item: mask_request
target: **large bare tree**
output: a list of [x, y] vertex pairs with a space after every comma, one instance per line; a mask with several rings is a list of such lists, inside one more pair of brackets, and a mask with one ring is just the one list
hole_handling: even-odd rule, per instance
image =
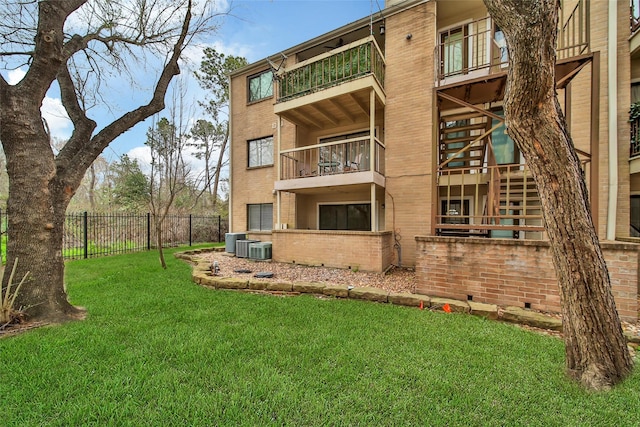
[[[8, 264], [20, 258], [18, 277], [22, 277], [27, 270], [31, 272], [15, 303], [25, 308], [28, 315], [39, 320], [60, 321], [76, 317], [80, 311], [69, 303], [64, 285], [64, 266], [62, 254], [62, 235], [66, 208], [90, 165], [114, 139], [135, 125], [163, 109], [165, 94], [173, 77], [180, 73], [179, 60], [183, 51], [194, 36], [214, 28], [215, 11], [206, 4], [200, 4], [197, 11], [192, 11], [192, 0], [93, 0], [31, 0], [23, 1], [3, 0], [0, 5], [0, 59], [5, 70], [12, 66], [26, 68], [26, 75], [16, 84], [10, 84], [0, 75], [0, 137], [6, 156], [9, 181], [8, 214]], [[111, 78], [116, 78], [121, 85], [137, 69], [152, 66], [154, 61], [160, 64], [159, 69], [147, 71], [148, 75], [157, 77], [154, 87], [140, 106], [127, 112], [99, 130], [95, 121], [88, 116], [88, 109], [108, 100], [104, 84]], [[51, 88], [59, 89], [62, 103], [73, 125], [73, 132], [67, 143], [55, 154], [50, 145], [51, 136], [41, 114], [43, 100]], [[149, 62], [134, 62], [145, 57]]]
[[509, 135], [515, 140], [533, 174], [541, 200], [545, 224], [552, 250], [554, 265], [560, 289], [566, 352], [566, 365], [569, 375], [589, 389], [602, 389], [618, 383], [630, 373], [632, 364], [615, 305], [608, 272], [591, 216], [585, 179], [557, 97], [555, 76], [558, 0], [484, 0], [491, 16], [503, 31], [507, 42], [510, 63], [504, 102], [505, 120]]

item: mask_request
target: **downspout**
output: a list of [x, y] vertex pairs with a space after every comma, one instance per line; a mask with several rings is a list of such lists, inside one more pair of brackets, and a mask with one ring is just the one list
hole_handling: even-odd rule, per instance
[[[608, 152], [609, 156], [608, 163], [608, 170], [609, 174], [607, 219], [606, 236], [606, 240], [615, 240], [616, 228], [618, 185], [618, 164], [617, 111], [617, 3], [614, 1], [610, 1], [608, 5], [608, 76]], [[593, 159], [594, 162], [599, 159]]]
[[232, 178], [233, 174], [233, 162], [232, 155], [233, 151], [232, 124], [233, 120], [232, 119], [233, 116], [232, 111], [232, 101], [233, 97], [231, 96], [232, 92], [231, 85], [232, 81], [231, 76], [228, 77], [229, 97], [229, 119], [228, 123], [229, 139], [228, 143], [229, 151], [229, 186], [228, 209], [228, 232], [233, 232], [233, 205], [232, 201], [233, 187], [233, 182]]

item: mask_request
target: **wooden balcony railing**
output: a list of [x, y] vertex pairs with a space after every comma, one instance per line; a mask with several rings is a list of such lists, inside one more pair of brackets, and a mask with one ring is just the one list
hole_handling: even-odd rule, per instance
[[[506, 237], [504, 231], [514, 231], [513, 238], [521, 232], [535, 232], [524, 237], [542, 238], [544, 227], [541, 204], [532, 174], [526, 164], [496, 164], [491, 150], [488, 150], [488, 160], [484, 165], [452, 169], [443, 168], [437, 171], [438, 183], [439, 210], [435, 216], [436, 232], [445, 235], [477, 235], [486, 237], [493, 236]], [[587, 173], [591, 160], [591, 155], [580, 150], [576, 150], [580, 160], [582, 170]]]
[[385, 64], [384, 57], [373, 37], [371, 36], [339, 48], [325, 54], [294, 65], [278, 76], [278, 102], [282, 102], [328, 88], [344, 82], [370, 75], [374, 75], [380, 86], [384, 88]]
[[[372, 152], [370, 138], [357, 138], [322, 144], [318, 144], [280, 151], [280, 179], [285, 180], [321, 176], [352, 173], [372, 170], [384, 175], [385, 171], [385, 147], [376, 137]], [[369, 161], [373, 157], [373, 164]]]
[[563, 8], [561, 10], [560, 22], [561, 26], [558, 30], [557, 49], [557, 59], [564, 59], [580, 55], [588, 52], [590, 40], [590, 28], [589, 30], [590, 15], [589, 2], [586, 0], [580, 0], [565, 20], [565, 16]]
[[489, 236], [491, 230], [534, 231], [539, 232], [544, 230], [540, 200], [531, 173], [526, 164], [512, 164], [463, 168], [454, 170], [446, 169], [438, 171], [439, 211], [436, 217], [436, 228], [440, 234], [468, 234]]

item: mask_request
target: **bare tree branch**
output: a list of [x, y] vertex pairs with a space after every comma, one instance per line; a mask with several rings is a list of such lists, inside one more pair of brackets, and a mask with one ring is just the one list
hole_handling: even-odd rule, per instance
[[85, 170], [98, 155], [117, 137], [136, 124], [157, 113], [165, 107], [164, 98], [169, 84], [174, 76], [180, 73], [178, 62], [182, 51], [186, 45], [186, 41], [189, 37], [189, 31], [191, 20], [191, 1], [185, 14], [181, 32], [170, 57], [164, 68], [154, 91], [151, 101], [147, 104], [125, 114], [103, 129], [90, 140], [83, 140], [79, 139], [73, 144], [68, 144], [61, 151], [58, 157], [58, 163], [68, 162], [69, 168]]

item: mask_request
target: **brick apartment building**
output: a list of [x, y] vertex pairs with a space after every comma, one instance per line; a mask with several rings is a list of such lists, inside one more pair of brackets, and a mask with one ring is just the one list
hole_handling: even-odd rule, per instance
[[[231, 75], [231, 232], [247, 232], [250, 239], [272, 242], [272, 258], [277, 261], [382, 272], [392, 265], [415, 267], [420, 279], [417, 293], [559, 311], [559, 298], [536, 189], [524, 159], [504, 130], [502, 107], [509, 58], [502, 32], [490, 19], [482, 0], [388, 0], [383, 10], [243, 68]], [[610, 270], [617, 306], [622, 318], [638, 318], [638, 250], [633, 241], [640, 230], [640, 155], [640, 144], [630, 137], [629, 108], [640, 74], [640, 35], [633, 34], [636, 22], [626, 2], [564, 0], [558, 35], [557, 89], [588, 183], [592, 212]]]

